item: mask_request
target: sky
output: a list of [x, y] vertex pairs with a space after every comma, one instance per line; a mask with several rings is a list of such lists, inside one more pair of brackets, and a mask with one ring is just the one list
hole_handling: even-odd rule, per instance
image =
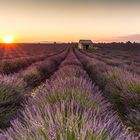
[[71, 41], [77, 41], [80, 39], [90, 39], [96, 42], [101, 42], [124, 41], [129, 41], [127, 40], [133, 41], [140, 42], [140, 0], [0, 0], [0, 42], [2, 42], [2, 38], [8, 35], [14, 37], [15, 42], [30, 42], [53, 41], [61, 41], [59, 42], [66, 41], [64, 42]]

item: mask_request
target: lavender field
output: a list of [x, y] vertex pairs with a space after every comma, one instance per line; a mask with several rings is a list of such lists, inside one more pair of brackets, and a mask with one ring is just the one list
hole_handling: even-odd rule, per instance
[[64, 44], [55, 44], [10, 44], [6, 46], [4, 44], [0, 44], [0, 140], [140, 140], [140, 54], [140, 48], [139, 44], [95, 44], [97, 49], [79, 50], [76, 43]]

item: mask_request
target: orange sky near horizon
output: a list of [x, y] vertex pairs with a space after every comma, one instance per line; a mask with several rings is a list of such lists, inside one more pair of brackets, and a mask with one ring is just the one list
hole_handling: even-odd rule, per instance
[[0, 0], [0, 42], [2, 42], [4, 36], [8, 35], [13, 37], [15, 42], [29, 42], [52, 41], [77, 41], [80, 39], [91, 39], [94, 41], [99, 42], [122, 41], [130, 40], [131, 41], [140, 41], [140, 17], [139, 19], [140, 11], [140, 2], [137, 0], [133, 0], [133, 2], [129, 0], [125, 0], [122, 2], [119, 0], [104, 0], [104, 2], [101, 0], [86, 0], [88, 1], [80, 0], [73, 0], [69, 1], [63, 0], [26, 0], [22, 1], [14, 0]]

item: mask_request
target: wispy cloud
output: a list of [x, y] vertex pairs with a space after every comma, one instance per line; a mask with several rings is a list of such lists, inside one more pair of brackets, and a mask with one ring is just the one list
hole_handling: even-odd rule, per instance
[[132, 34], [134, 35], [130, 35], [124, 36], [116, 37], [116, 41], [122, 41], [126, 42], [127, 41], [136, 42], [140, 42], [140, 34]]
[[134, 42], [139, 42], [140, 44], [140, 34], [133, 34], [131, 35], [119, 36], [109, 37], [104, 38], [106, 37], [100, 39], [96, 39], [93, 41], [98, 42], [125, 42], [129, 41]]

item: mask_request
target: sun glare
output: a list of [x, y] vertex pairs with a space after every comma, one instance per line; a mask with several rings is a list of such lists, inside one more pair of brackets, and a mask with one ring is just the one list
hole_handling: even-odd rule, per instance
[[4, 37], [3, 41], [5, 42], [3, 43], [13, 43], [13, 38], [11, 36], [8, 36]]

